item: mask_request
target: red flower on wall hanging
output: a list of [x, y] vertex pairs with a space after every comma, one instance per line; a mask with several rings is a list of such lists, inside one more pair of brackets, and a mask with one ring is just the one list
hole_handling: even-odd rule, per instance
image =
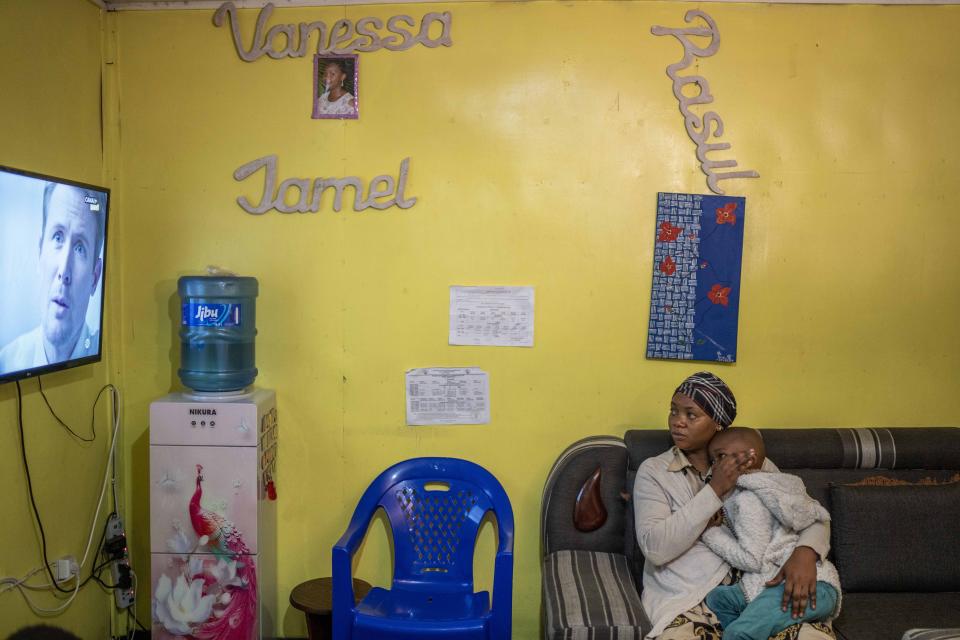
[[658, 241], [665, 242], [671, 242], [676, 240], [683, 231], [683, 227], [673, 226], [669, 221], [665, 221], [660, 224], [659, 228]]
[[676, 264], [671, 256], [667, 256], [659, 265], [659, 270], [666, 275], [671, 276], [675, 274], [676, 268]]
[[733, 202], [729, 202], [722, 207], [716, 209], [716, 224], [720, 225], [725, 224], [735, 225], [737, 220], [735, 213], [737, 206], [737, 204]]
[[729, 303], [729, 294], [731, 290], [731, 287], [724, 287], [720, 284], [714, 284], [711, 289], [707, 294], [708, 297], [713, 304], [720, 304], [727, 307]]

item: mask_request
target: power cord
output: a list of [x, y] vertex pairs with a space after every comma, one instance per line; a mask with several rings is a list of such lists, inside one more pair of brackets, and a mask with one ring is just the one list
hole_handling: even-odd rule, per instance
[[47, 544], [41, 518], [36, 503], [33, 490], [31, 476], [25, 446], [22, 410], [22, 392], [19, 379], [16, 382], [17, 396], [18, 424], [22, 458], [26, 476], [30, 501], [37, 525], [41, 536], [43, 561], [52, 586], [58, 591], [65, 593], [70, 593], [70, 591], [62, 588], [58, 583], [53, 574], [47, 554]]
[[[128, 639], [132, 640], [136, 633], [136, 627], [138, 627], [149, 634], [150, 630], [140, 622], [133, 611], [134, 607], [132, 606], [127, 609], [128, 621], [132, 619], [136, 626], [128, 626]], [[137, 579], [135, 574], [132, 574], [133, 582], [133, 589], [136, 598], [137, 584]]]
[[[72, 602], [80, 588], [93, 579], [106, 588], [116, 588], [105, 583], [98, 576], [106, 565], [92, 568], [90, 576], [81, 582], [79, 577], [82, 567], [86, 564], [111, 470], [115, 473], [115, 450], [120, 420], [120, 392], [114, 385], [108, 384], [101, 388], [93, 404], [92, 411], [95, 418], [95, 409], [104, 391], [112, 390], [112, 412], [113, 426], [109, 457], [106, 464], [101, 490], [91, 524], [91, 528], [84, 554], [75, 573], [75, 587], [72, 591], [62, 588], [54, 577], [48, 557], [45, 533], [34, 495], [31, 476], [25, 448], [25, 441], [23, 423], [22, 390], [19, 381], [16, 381], [17, 395], [18, 425], [22, 457], [27, 480], [29, 496], [35, 519], [41, 535], [42, 553], [45, 566], [32, 572], [21, 580], [9, 579], [1, 581], [12, 584], [8, 588], [18, 588], [32, 608], [42, 613], [51, 613], [63, 610]], [[44, 589], [52, 587], [62, 593], [71, 594], [70, 598], [60, 609], [48, 610], [37, 607], [28, 599], [22, 588], [37, 589]], [[51, 583], [41, 586], [26, 585], [26, 581], [32, 576], [45, 569]], [[51, 412], [61, 425], [81, 440], [89, 441], [79, 436], [59, 418], [47, 400], [45, 394], [42, 394]], [[117, 506], [116, 486], [114, 477], [113, 489], [115, 513]], [[102, 548], [106, 525], [104, 525], [100, 546]], [[93, 439], [95, 439], [95, 429], [92, 424]]]
[[[118, 585], [108, 585], [100, 578], [100, 574], [113, 560], [110, 557], [99, 564], [91, 568], [90, 574], [82, 581], [81, 586], [84, 586], [92, 580], [97, 582], [103, 587], [107, 589], [115, 588]], [[106, 533], [107, 524], [105, 524], [102, 530], [101, 536], [96, 547], [98, 549], [103, 549]], [[108, 523], [112, 516], [116, 514], [116, 510], [107, 515]]]
[[[25, 600], [32, 610], [40, 614], [54, 614], [62, 612], [70, 606], [79, 592], [80, 586], [79, 580], [77, 580], [73, 590], [60, 590], [70, 594], [69, 598], [61, 605], [58, 607], [50, 609], [40, 607], [29, 598], [24, 588], [32, 589], [36, 590], [41, 589], [45, 589], [48, 587], [34, 587], [21, 583], [13, 585], [18, 589]], [[50, 570], [49, 565], [46, 569]]]
[[127, 609], [128, 616], [128, 620], [132, 619], [136, 626], [131, 626], [128, 632], [128, 637], [132, 639], [135, 635], [136, 631], [136, 627], [138, 627], [145, 632], [150, 633], [150, 629], [143, 625], [140, 621], [132, 611], [133, 607]]
[[85, 438], [77, 433], [60, 418], [51, 405], [43, 389], [41, 379], [38, 375], [37, 380], [40, 393], [47, 407], [50, 412], [60, 425], [64, 427], [69, 433], [79, 440], [88, 443], [92, 442], [96, 439], [95, 426], [95, 408], [100, 396], [109, 386], [103, 386], [94, 402], [91, 418], [91, 428], [92, 436], [89, 438]]

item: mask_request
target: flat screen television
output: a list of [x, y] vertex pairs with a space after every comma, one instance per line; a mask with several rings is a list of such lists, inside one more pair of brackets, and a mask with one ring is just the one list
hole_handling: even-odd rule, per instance
[[109, 189], [51, 176], [0, 166], [0, 383], [100, 361], [102, 356], [103, 300], [108, 212], [110, 196]]

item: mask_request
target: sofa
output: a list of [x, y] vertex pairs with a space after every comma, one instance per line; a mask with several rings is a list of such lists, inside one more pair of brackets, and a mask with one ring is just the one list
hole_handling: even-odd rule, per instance
[[[832, 626], [839, 640], [900, 640], [909, 629], [960, 629], [960, 463], [960, 427], [902, 428], [839, 428], [761, 429], [768, 457], [784, 471], [802, 477], [811, 495], [831, 512], [831, 559], [840, 572], [843, 593], [841, 613]], [[545, 640], [641, 640], [651, 628], [640, 603], [644, 559], [636, 543], [630, 495], [640, 462], [673, 446], [666, 428], [628, 430], [622, 438], [607, 436], [588, 437], [569, 446], [559, 456], [547, 476], [541, 506], [542, 629]]]

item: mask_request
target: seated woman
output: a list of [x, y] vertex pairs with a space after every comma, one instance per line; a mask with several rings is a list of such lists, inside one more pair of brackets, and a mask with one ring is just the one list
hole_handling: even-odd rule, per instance
[[[721, 458], [711, 467], [709, 463], [708, 444], [715, 434], [731, 425], [736, 415], [736, 400], [728, 386], [718, 376], [702, 371], [689, 377], [677, 388], [671, 401], [668, 423], [674, 446], [663, 454], [645, 460], [638, 470], [633, 491], [637, 541], [645, 557], [642, 604], [653, 627], [647, 637], [662, 640], [718, 640], [723, 636], [716, 617], [702, 600], [717, 585], [731, 583], [734, 579], [729, 566], [703, 543], [700, 536], [712, 522], [717, 522], [723, 499], [735, 486], [737, 478], [754, 462], [755, 452]], [[800, 532], [796, 549], [768, 585], [785, 583], [781, 608], [797, 619], [808, 606], [816, 608], [817, 560], [825, 557], [829, 549], [829, 525], [818, 521]], [[798, 639], [833, 638], [830, 627], [819, 622], [803, 625]], [[768, 458], [761, 467], [765, 471], [779, 471]]]

